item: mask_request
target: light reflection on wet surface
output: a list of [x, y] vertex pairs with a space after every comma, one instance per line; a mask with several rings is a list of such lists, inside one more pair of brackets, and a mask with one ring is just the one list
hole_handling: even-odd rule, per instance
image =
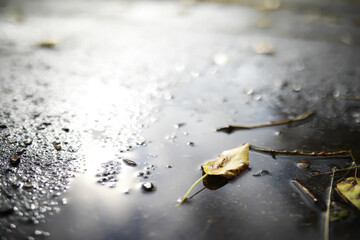
[[[28, 15], [22, 23], [0, 21], [4, 34], [1, 40], [6, 46], [1, 49], [1, 124], [7, 124], [12, 131], [18, 131], [22, 122], [30, 130], [33, 113], [40, 112], [45, 120], [50, 119], [55, 132], [46, 132], [46, 137], [56, 137], [63, 127], [70, 129], [69, 136], [79, 136], [68, 143], [79, 148], [79, 162], [72, 170], [63, 170], [66, 182], [61, 186], [67, 189], [54, 198], [59, 207], [50, 211], [40, 224], [25, 224], [15, 218], [1, 217], [3, 236], [27, 236], [62, 239], [217, 239], [237, 237], [251, 239], [284, 239], [284, 235], [297, 239], [318, 239], [323, 237], [324, 213], [308, 203], [290, 183], [290, 179], [297, 178], [316, 189], [322, 200], [326, 199], [330, 179], [329, 175], [311, 176], [312, 171], [329, 171], [333, 163], [343, 168], [351, 163], [348, 158], [320, 159], [293, 157], [279, 157], [275, 160], [271, 156], [254, 152], [250, 153], [250, 170], [218, 190], [205, 190], [179, 208], [175, 207], [176, 201], [201, 174], [200, 166], [207, 160], [214, 158], [224, 150], [249, 142], [257, 146], [279, 149], [301, 149], [311, 151], [350, 149], [358, 150], [358, 102], [339, 100], [343, 97], [354, 97], [359, 86], [356, 80], [360, 74], [353, 64], [359, 57], [352, 54], [355, 50], [328, 37], [332, 31], [325, 27], [322, 35], [313, 31], [307, 32], [308, 25], [302, 22], [301, 13], [287, 8], [274, 13], [274, 31], [267, 33], [253, 27], [253, 22], [261, 12], [249, 7], [200, 4], [184, 9], [177, 3], [144, 2], [127, 5], [119, 2], [99, 3], [89, 6], [79, 1], [72, 7], [81, 14], [73, 15], [66, 5], [41, 2], [23, 5]], [[216, 128], [230, 124], [252, 125], [292, 117], [309, 110], [316, 110], [315, 117], [301, 125], [273, 127], [236, 132], [230, 135], [214, 132]], [[348, 231], [350, 240], [357, 236], [358, 213], [354, 210], [347, 220], [332, 225], [333, 235], [342, 237]], [[252, 45], [265, 38], [275, 48], [274, 56], [260, 55], [252, 51]], [[51, 35], [56, 35], [60, 43], [53, 49], [38, 49], [33, 44], [46, 40]], [[290, 14], [296, 15], [287, 26], [276, 21]], [[155, 187], [153, 192], [145, 192], [140, 185], [150, 181]], [[305, 159], [311, 163], [309, 167], [301, 169], [295, 164]], [[35, 215], [46, 202], [46, 198], [39, 201], [39, 208], [27, 210]], [[292, 24], [302, 26], [298, 32], [287, 29]], [[124, 157], [138, 164], [132, 167], [123, 162]], [[256, 177], [252, 175], [265, 170], [270, 173]], [[21, 200], [26, 204], [31, 202], [31, 197]], [[13, 118], [6, 117], [6, 111], [13, 113]], [[33, 32], [33, 25], [43, 26]], [[343, 73], [344, 81], [336, 81]], [[13, 222], [17, 225], [16, 230], [10, 227]], [[29, 153], [36, 153], [38, 149], [30, 149]], [[15, 122], [10, 128], [9, 119]], [[77, 173], [72, 180], [73, 170]], [[7, 149], [4, 141], [3, 152]]]

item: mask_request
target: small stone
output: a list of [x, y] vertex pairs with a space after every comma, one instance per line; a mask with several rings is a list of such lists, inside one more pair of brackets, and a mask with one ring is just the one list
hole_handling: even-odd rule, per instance
[[172, 168], [172, 166], [171, 165], [167, 165], [167, 168]]
[[257, 95], [255, 97], [254, 95], [254, 99], [257, 101], [260, 101], [262, 99], [261, 95]]
[[20, 157], [16, 155], [13, 155], [10, 160], [10, 162], [11, 166], [15, 167], [19, 165], [20, 161]]
[[44, 130], [46, 128], [43, 124], [39, 124], [41, 125], [37, 126], [37, 129], [40, 130]]
[[213, 57], [213, 59], [214, 63], [219, 66], [224, 66], [228, 63], [229, 59], [228, 55], [227, 55], [223, 53], [219, 53], [217, 54]]
[[137, 163], [136, 162], [129, 159], [123, 159], [123, 163], [124, 161], [127, 165], [135, 167], [136, 165], [137, 167]]
[[264, 176], [265, 175], [269, 175], [270, 174], [269, 171], [265, 170], [262, 170], [258, 172], [253, 174], [252, 176], [257, 177]]
[[32, 144], [32, 139], [31, 138], [27, 138], [24, 142], [24, 144], [28, 146]]
[[310, 162], [306, 160], [302, 160], [300, 161], [295, 165], [299, 168], [304, 169], [305, 169], [309, 168], [310, 164]]
[[19, 155], [23, 154], [26, 150], [23, 148], [24, 149], [20, 149], [16, 151], [16, 154]]
[[296, 83], [293, 87], [293, 91], [297, 92], [301, 91], [302, 88], [301, 85], [297, 84]]
[[245, 89], [244, 90], [247, 95], [252, 95], [254, 91], [252, 88], [247, 88]]
[[144, 191], [149, 192], [154, 191], [155, 189], [154, 185], [150, 182], [145, 182], [147, 183], [143, 183], [142, 186], [141, 186]]
[[185, 126], [185, 123], [179, 123], [174, 126], [175, 128], [179, 128]]
[[8, 127], [5, 125], [1, 124], [0, 127], [0, 129], [6, 129]]
[[61, 129], [65, 132], [69, 132], [71, 130], [68, 128], [63, 128]]
[[67, 198], [63, 198], [61, 201], [63, 205], [66, 205], [68, 202]]
[[190, 146], [194, 146], [195, 145], [194, 142], [188, 142], [187, 145]]
[[130, 189], [126, 188], [125, 187], [122, 191], [123, 194], [129, 194], [130, 193]]
[[24, 187], [22, 188], [29, 189], [33, 188], [33, 185], [30, 183], [26, 183], [22, 186]]

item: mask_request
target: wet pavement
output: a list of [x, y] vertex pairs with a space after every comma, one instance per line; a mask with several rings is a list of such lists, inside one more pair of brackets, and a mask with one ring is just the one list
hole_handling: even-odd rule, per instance
[[[311, 151], [332, 151], [351, 149], [356, 159], [360, 159], [360, 94], [360, 52], [359, 1], [343, 1], [236, 1], [229, 4], [184, 1], [180, 2], [80, 1], [0, 1], [0, 239], [274, 239], [324, 239], [325, 211], [312, 203], [291, 180], [296, 179], [311, 189], [321, 201], [326, 203], [332, 174], [314, 175], [314, 172], [329, 172], [333, 166], [344, 168], [352, 164], [348, 156], [329, 158], [294, 156], [273, 156], [250, 151], [250, 170], [216, 190], [205, 189], [179, 207], [175, 207], [176, 202], [202, 174], [201, 166], [205, 161], [215, 158], [223, 151], [247, 143], [266, 148]], [[332, 199], [349, 210], [349, 217], [330, 223], [330, 239], [358, 239], [359, 210], [343, 201], [333, 192]], [[312, 110], [315, 115], [302, 122], [235, 132], [231, 134], [214, 131], [227, 125], [254, 125], [296, 117]], [[335, 181], [344, 176], [347, 172], [338, 172]], [[194, 193], [202, 188], [199, 183]]]

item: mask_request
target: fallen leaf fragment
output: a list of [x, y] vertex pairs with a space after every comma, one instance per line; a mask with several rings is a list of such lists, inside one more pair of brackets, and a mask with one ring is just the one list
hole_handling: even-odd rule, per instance
[[356, 207], [360, 210], [360, 186], [356, 178], [354, 177], [349, 177], [337, 184], [336, 187], [338, 191], [343, 197], [349, 201]]
[[202, 180], [209, 175], [213, 175], [225, 177], [227, 179], [233, 179], [239, 175], [248, 168], [249, 164], [249, 146], [250, 148], [249, 142], [245, 144], [236, 148], [222, 152], [218, 158], [214, 160], [210, 160], [202, 165], [205, 174], [193, 184], [180, 201], [177, 206], [183, 203], [187, 198], [192, 189]]

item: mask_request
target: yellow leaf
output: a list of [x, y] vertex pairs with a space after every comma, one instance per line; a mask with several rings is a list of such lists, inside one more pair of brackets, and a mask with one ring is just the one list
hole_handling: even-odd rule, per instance
[[228, 179], [232, 179], [239, 175], [248, 168], [249, 164], [249, 149], [250, 145], [247, 143], [239, 147], [225, 151], [216, 159], [207, 161], [206, 163], [202, 165], [205, 174], [192, 185], [181, 200], [177, 205], [179, 205], [186, 200], [187, 197], [190, 193], [193, 188], [202, 180], [209, 175], [215, 175], [224, 177]]
[[248, 168], [249, 164], [249, 145], [248, 143], [236, 148], [225, 151], [216, 159], [207, 161], [206, 163], [202, 165], [205, 173], [209, 175], [219, 175], [224, 177], [228, 179], [232, 179], [239, 175]]
[[350, 177], [337, 184], [337, 189], [343, 196], [344, 197], [360, 210], [360, 186], [358, 183], [357, 179], [354, 177]]

